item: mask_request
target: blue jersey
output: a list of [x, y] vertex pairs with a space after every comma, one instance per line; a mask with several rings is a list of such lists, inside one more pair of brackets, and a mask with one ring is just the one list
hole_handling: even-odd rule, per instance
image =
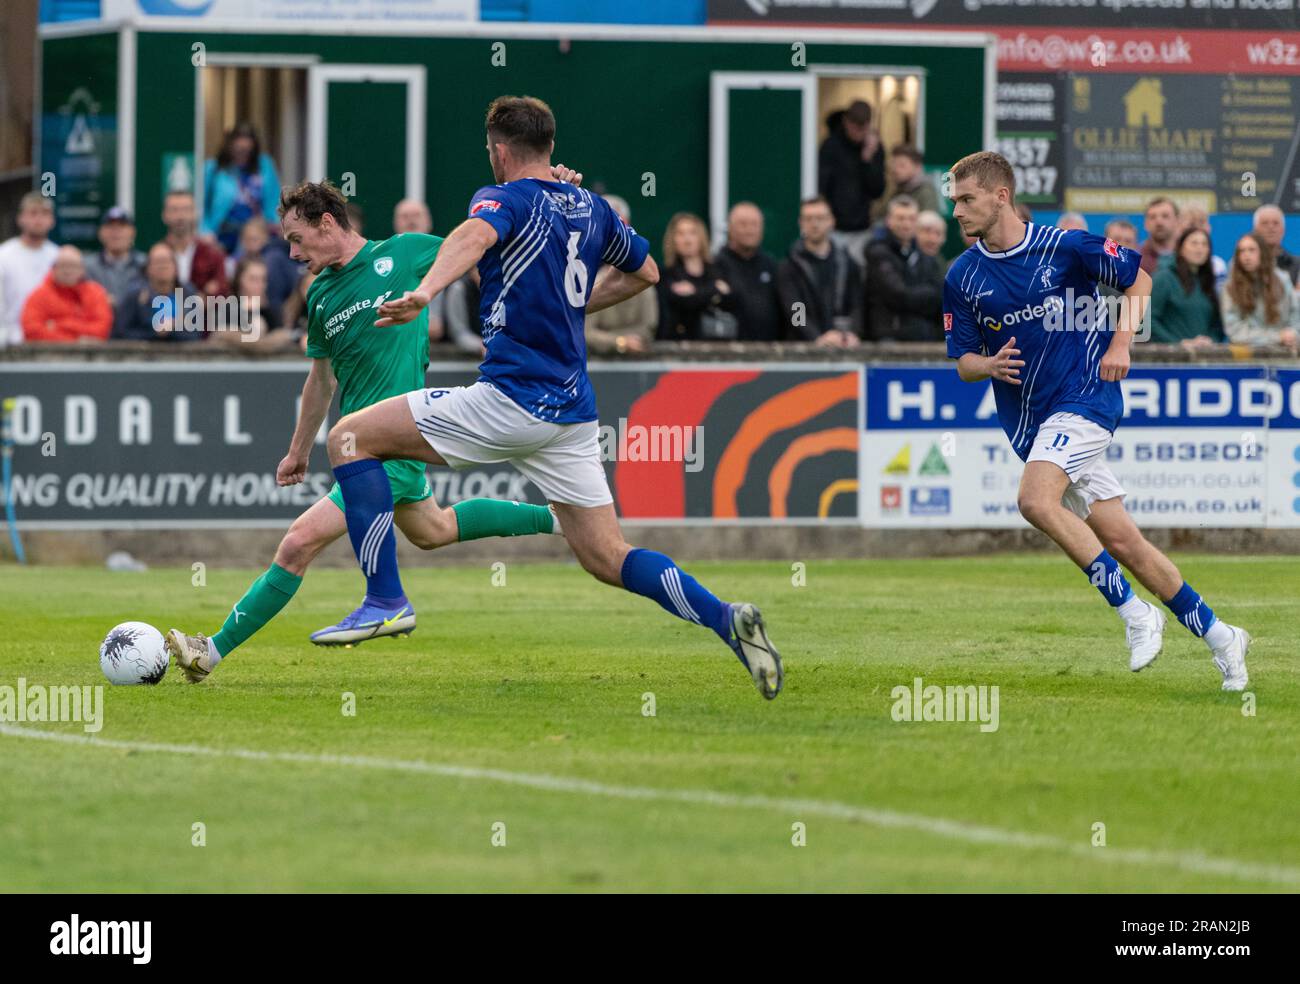
[[487, 221], [497, 232], [499, 239], [480, 259], [480, 324], [488, 355], [480, 367], [480, 379], [491, 383], [535, 417], [549, 422], [573, 423], [597, 420], [595, 401], [587, 372], [584, 326], [585, 308], [602, 262], [626, 272], [635, 272], [645, 261], [650, 246], [600, 197], [567, 183], [527, 178], [480, 189], [471, 200], [469, 216]]
[[1119, 383], [1100, 380], [1099, 364], [1112, 335], [1106, 308], [1096, 289], [1100, 283], [1122, 292], [1136, 280], [1141, 255], [1110, 240], [1078, 230], [1067, 231], [1029, 223], [1021, 243], [1001, 253], [988, 250], [980, 240], [954, 260], [944, 280], [944, 326], [948, 357], [958, 358], [967, 353], [994, 355], [1013, 336], [1022, 361], [1019, 386], [998, 380], [992, 382], [999, 420], [1017, 455], [1026, 460], [1040, 425], [1054, 413], [1071, 411], [1114, 432], [1124, 408]]

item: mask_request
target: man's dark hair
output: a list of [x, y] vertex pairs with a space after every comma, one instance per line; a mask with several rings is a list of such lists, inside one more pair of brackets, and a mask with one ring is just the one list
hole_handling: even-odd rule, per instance
[[282, 190], [277, 214], [281, 220], [291, 211], [296, 211], [307, 224], [314, 227], [319, 225], [323, 215], [330, 214], [341, 229], [348, 231], [351, 227], [347, 210], [347, 201], [338, 187], [327, 179], [321, 182], [304, 181]]
[[906, 157], [910, 159], [919, 166], [923, 164], [924, 160], [921, 152], [915, 145], [906, 143], [901, 143], [892, 148], [891, 156], [899, 156]]
[[830, 202], [823, 195], [815, 195], [801, 200], [799, 204], [800, 210], [805, 207], [813, 205], [823, 205], [830, 209]]
[[556, 131], [555, 118], [549, 106], [543, 100], [533, 97], [501, 96], [491, 102], [486, 113], [486, 128], [490, 144], [506, 143], [517, 157], [525, 160], [549, 156]]
[[860, 125], [865, 125], [870, 123], [872, 118], [872, 109], [869, 103], [862, 100], [856, 100], [848, 106], [845, 112], [845, 118]]

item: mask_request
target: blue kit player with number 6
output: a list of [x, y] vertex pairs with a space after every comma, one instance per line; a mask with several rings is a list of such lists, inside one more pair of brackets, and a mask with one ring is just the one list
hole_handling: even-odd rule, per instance
[[[1185, 627], [1206, 642], [1227, 691], [1243, 691], [1248, 681], [1245, 659], [1251, 638], [1244, 630], [1221, 621], [1166, 556], [1144, 537], [1123, 505], [1124, 491], [1104, 459], [1123, 409], [1120, 381], [1128, 374], [1131, 344], [1151, 290], [1151, 278], [1139, 268], [1140, 254], [1100, 236], [1025, 223], [1014, 211], [1015, 174], [1007, 160], [995, 152], [978, 152], [961, 159], [951, 170], [954, 217], [975, 243], [953, 262], [945, 277], [943, 315], [948, 356], [955, 359], [963, 382], [992, 381], [999, 420], [1025, 467], [1017, 497], [1024, 519], [1052, 538], [1083, 571], [1124, 621], [1132, 671], [1151, 665], [1161, 650], [1165, 617], [1158, 607], [1136, 597], [1120, 565], [1163, 602]], [[1113, 327], [1098, 284], [1123, 292], [1123, 302]], [[1076, 317], [1076, 297], [1083, 299], [1087, 317]]]
[[586, 367], [584, 316], [628, 298], [658, 282], [658, 271], [647, 243], [598, 196], [551, 174], [556, 119], [543, 101], [527, 97], [501, 97], [490, 105], [486, 119], [487, 149], [496, 183], [480, 189], [471, 199], [467, 219], [448, 236], [418, 287], [379, 305], [376, 331], [414, 320], [433, 296], [474, 268], [480, 279], [480, 323], [487, 355], [472, 386], [414, 390], [341, 418], [329, 434], [330, 459], [343, 493], [348, 531], [367, 582], [366, 599], [347, 619], [385, 625], [398, 613], [414, 612], [399, 577], [391, 519], [393, 500], [383, 460], [410, 459], [461, 468], [508, 461], [538, 488], [554, 508], [567, 541], [586, 570], [604, 582], [650, 598], [673, 615], [712, 630], [736, 655], [765, 699], [776, 698], [784, 682], [781, 662], [754, 604], [723, 602], [661, 552], [629, 547], [621, 534], [599, 452], [596, 405]]

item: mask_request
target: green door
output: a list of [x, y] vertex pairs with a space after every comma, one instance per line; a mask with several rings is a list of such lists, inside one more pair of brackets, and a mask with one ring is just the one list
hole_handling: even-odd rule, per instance
[[715, 241], [723, 240], [727, 210], [738, 201], [753, 201], [765, 215], [764, 249], [778, 258], [784, 255], [797, 235], [798, 201], [815, 192], [815, 78], [804, 73], [786, 73], [714, 73], [712, 81], [712, 117], [710, 222]]
[[312, 129], [309, 145], [309, 174], [314, 181], [326, 177], [338, 184], [363, 213], [363, 234], [370, 239], [384, 239], [392, 234], [392, 209], [404, 196], [424, 200], [425, 72], [423, 66], [401, 66], [322, 64], [309, 70], [309, 117]]

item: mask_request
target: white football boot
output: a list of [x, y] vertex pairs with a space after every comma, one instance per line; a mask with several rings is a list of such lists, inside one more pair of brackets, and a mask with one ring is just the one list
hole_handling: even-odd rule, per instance
[[1235, 626], [1227, 625], [1233, 635], [1231, 641], [1223, 646], [1212, 649], [1214, 663], [1223, 675], [1222, 691], [1242, 692], [1248, 684], [1248, 675], [1245, 659], [1252, 638], [1245, 630]]
[[1163, 612], [1156, 606], [1145, 602], [1147, 611], [1140, 617], [1126, 622], [1126, 640], [1131, 652], [1130, 663], [1130, 670], [1137, 673], [1155, 661], [1161, 650], [1163, 641], [1163, 634], [1166, 618]]
[[728, 606], [732, 633], [729, 644], [750, 674], [757, 689], [765, 699], [772, 700], [779, 694], [783, 686], [783, 667], [779, 653], [766, 634], [764, 620], [757, 607], [749, 603], [741, 603]]
[[177, 664], [182, 670], [187, 681], [191, 683], [200, 683], [210, 674], [215, 664], [215, 650], [213, 642], [201, 633], [194, 636], [187, 635], [173, 628], [165, 636], [166, 647]]

